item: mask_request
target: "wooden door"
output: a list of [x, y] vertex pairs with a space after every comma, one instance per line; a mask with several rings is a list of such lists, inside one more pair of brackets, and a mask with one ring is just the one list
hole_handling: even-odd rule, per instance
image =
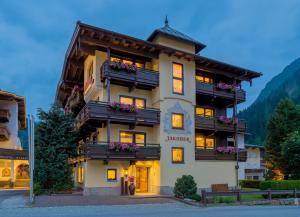
[[137, 167], [136, 170], [136, 191], [139, 193], [144, 193], [148, 192], [148, 168], [146, 167]]

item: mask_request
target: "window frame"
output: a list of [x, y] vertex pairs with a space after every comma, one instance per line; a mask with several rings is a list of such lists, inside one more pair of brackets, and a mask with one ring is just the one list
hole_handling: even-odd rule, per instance
[[[210, 84], [210, 85], [214, 84], [214, 78], [211, 76], [210, 76], [203, 72], [197, 72], [196, 70], [195, 77], [196, 81], [206, 84]], [[197, 80], [197, 76], [199, 76], [203, 77], [203, 81], [202, 81], [198, 79]], [[209, 79], [209, 82], [205, 82], [205, 79]]]
[[[184, 114], [182, 113], [172, 112], [171, 115], [171, 123], [172, 129], [183, 130], [184, 130], [184, 126], [185, 128], [184, 123]], [[182, 127], [174, 127], [173, 124], [173, 115], [178, 115], [182, 116]]]
[[[184, 147], [172, 147], [171, 150], [171, 156], [172, 164], [184, 164]], [[182, 160], [180, 161], [174, 161], [173, 156], [173, 150], [176, 149], [183, 151], [182, 152]]]
[[[203, 134], [196, 133], [195, 142], [195, 148], [198, 150], [216, 150], [216, 137], [214, 136], [207, 136]], [[203, 136], [204, 138], [204, 148], [198, 147], [197, 144], [197, 136]], [[214, 145], [215, 146], [211, 149], [209, 149], [207, 148], [207, 144], [206, 140], [209, 139], [213, 139]]]
[[[175, 94], [180, 95], [184, 95], [184, 65], [180, 63], [176, 62], [172, 62], [172, 93]], [[173, 66], [174, 64], [179, 65], [183, 66], [182, 67], [182, 76], [181, 78], [177, 77], [174, 77], [174, 73]], [[178, 80], [182, 82], [182, 91], [181, 93], [177, 92], [174, 91], [174, 85], [173, 81], [176, 80]]]
[[124, 130], [120, 130], [119, 133], [119, 142], [122, 142], [120, 141], [121, 139], [121, 133], [123, 132], [127, 133], [131, 133], [133, 136], [133, 142], [131, 143], [134, 143], [138, 145], [139, 147], [139, 145], [142, 146], [142, 143], [136, 143], [136, 134], [143, 134], [144, 136], [144, 142], [143, 146], [146, 146], [146, 132], [140, 131], [134, 131]]
[[[107, 168], [106, 174], [106, 178], [108, 182], [116, 182], [117, 180], [117, 169], [115, 168]], [[115, 178], [113, 179], [109, 179], [108, 174], [109, 171], [114, 171], [115, 173]]]
[[138, 108], [141, 109], [145, 109], [146, 107], [146, 102], [147, 102], [146, 98], [132, 96], [124, 95], [120, 95], [119, 97], [119, 101], [121, 104], [121, 99], [122, 97], [127, 98], [131, 98], [133, 101], [133, 105], [137, 106], [136, 105], [136, 99], [141, 100], [145, 101], [144, 102], [144, 107], [142, 108]]

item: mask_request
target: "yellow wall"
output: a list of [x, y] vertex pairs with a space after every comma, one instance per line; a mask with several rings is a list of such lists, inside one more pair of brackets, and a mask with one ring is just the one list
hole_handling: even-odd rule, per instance
[[190, 53], [195, 54], [195, 45], [191, 44], [193, 43], [188, 43], [176, 40], [169, 37], [163, 36], [164, 35], [159, 35], [158, 37], [157, 35], [153, 41], [153, 42], [159, 44], [176, 49], [186, 52]]

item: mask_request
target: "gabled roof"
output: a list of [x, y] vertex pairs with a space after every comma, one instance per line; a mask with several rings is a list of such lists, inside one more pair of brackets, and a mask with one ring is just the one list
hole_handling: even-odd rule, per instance
[[169, 37], [186, 42], [191, 43], [195, 45], [195, 52], [197, 53], [206, 47], [207, 46], [198, 41], [190, 37], [185, 34], [178, 31], [170, 27], [168, 23], [168, 20], [166, 19], [164, 27], [154, 30], [150, 36], [148, 37], [147, 41], [151, 41], [152, 42], [155, 37], [159, 34], [165, 35], [165, 36]]
[[257, 148], [264, 149], [265, 147], [263, 145], [259, 144], [245, 144], [245, 147], [248, 148]]

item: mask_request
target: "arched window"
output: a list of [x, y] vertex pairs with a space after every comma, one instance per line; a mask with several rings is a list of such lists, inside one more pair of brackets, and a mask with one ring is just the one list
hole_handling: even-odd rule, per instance
[[17, 167], [16, 172], [16, 179], [29, 179], [29, 165], [27, 164], [21, 164]]

